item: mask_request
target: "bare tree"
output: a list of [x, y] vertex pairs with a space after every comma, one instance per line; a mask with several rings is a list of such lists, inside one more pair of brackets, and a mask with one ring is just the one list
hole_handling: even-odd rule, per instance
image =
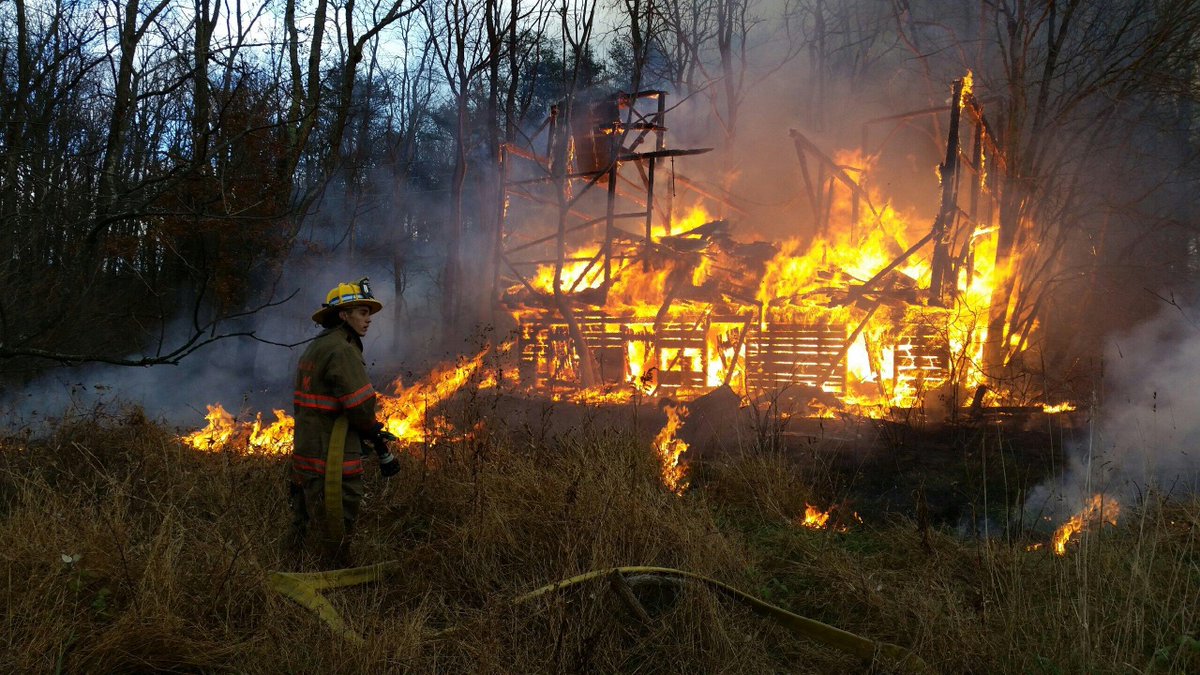
[[[473, 90], [479, 83], [479, 79], [502, 57], [501, 24], [497, 21], [499, 0], [448, 0], [439, 7], [431, 6], [424, 12], [438, 62], [450, 93], [454, 112], [454, 167], [449, 186], [449, 213], [445, 228], [446, 254], [441, 280], [443, 324], [451, 334], [459, 333], [463, 322], [462, 248], [466, 219], [465, 194], [470, 152], [475, 146], [471, 115]], [[518, 16], [514, 14], [507, 20], [516, 21]]]
[[[329, 99], [322, 90], [328, 59], [322, 46], [330, 18], [325, 0], [316, 0], [312, 23], [302, 22], [295, 2], [284, 3], [286, 80], [270, 69], [274, 45], [257, 41], [269, 4], [222, 0], [108, 2], [87, 6], [74, 1], [0, 4], [0, 106], [4, 111], [0, 181], [0, 242], [9, 253], [0, 264], [5, 298], [0, 300], [0, 359], [34, 358], [62, 362], [97, 361], [125, 365], [175, 363], [205, 344], [231, 336], [259, 337], [238, 319], [283, 301], [274, 291], [277, 268], [312, 197], [292, 180], [301, 158], [312, 184], [318, 186], [336, 163], [328, 142], [342, 139], [349, 103], [344, 87], [362, 62], [362, 53], [381, 31], [417, 5], [379, 4], [358, 15], [350, 3], [338, 26], [347, 46], [335, 95]], [[324, 102], [333, 111], [316, 147], [311, 141]], [[186, 317], [182, 331], [166, 331], [169, 318]], [[301, 34], [307, 32], [307, 70], [301, 67]]]

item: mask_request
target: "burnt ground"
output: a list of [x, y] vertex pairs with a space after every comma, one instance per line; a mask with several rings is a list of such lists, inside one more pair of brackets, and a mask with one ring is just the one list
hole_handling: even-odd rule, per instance
[[[687, 403], [690, 411], [678, 435], [690, 445], [683, 459], [690, 463], [694, 483], [703, 484], [706, 467], [740, 455], [762, 453], [776, 454], [796, 463], [815, 506], [835, 505], [841, 514], [857, 513], [870, 523], [899, 518], [955, 530], [962, 536], [1016, 535], [1045, 528], [1035, 504], [1031, 514], [1022, 508], [1031, 489], [1061, 474], [1067, 466], [1069, 450], [1086, 431], [1085, 413], [1044, 414], [1039, 410], [984, 411], [983, 415], [954, 422], [929, 422], [914, 411], [895, 411], [889, 420], [842, 414], [824, 418], [782, 413], [773, 406], [739, 407], [736, 395], [718, 391]], [[524, 393], [476, 393], [442, 407], [449, 419], [484, 419], [494, 429], [516, 441], [547, 447], [577, 439], [629, 434], [648, 447], [667, 420], [662, 401], [650, 397], [624, 404], [577, 404]]]

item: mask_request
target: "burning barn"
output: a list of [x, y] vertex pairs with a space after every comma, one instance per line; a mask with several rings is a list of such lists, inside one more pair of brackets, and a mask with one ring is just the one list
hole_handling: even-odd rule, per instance
[[[946, 319], [945, 311], [915, 311], [918, 290], [915, 281], [895, 281], [891, 287], [870, 293], [852, 285], [855, 279], [829, 262], [814, 274], [811, 288], [796, 288], [784, 297], [765, 297], [763, 284], [785, 285], [790, 248], [761, 242], [745, 244], [733, 240], [728, 221], [719, 220], [649, 242], [621, 240], [624, 254], [607, 289], [583, 267], [565, 272], [575, 301], [587, 307], [573, 316], [600, 384], [631, 384], [648, 393], [659, 390], [695, 393], [726, 384], [738, 390], [766, 390], [799, 387], [836, 394], [844, 398], [877, 398], [894, 402], [949, 379], [952, 353], [946, 332], [937, 322]], [[541, 274], [527, 286], [514, 287], [505, 300], [519, 317], [520, 380], [539, 388], [575, 387], [580, 381], [580, 354], [569, 324], [549, 301], [549, 279]], [[866, 330], [873, 318], [887, 330]]]
[[[527, 222], [509, 224], [503, 258], [513, 281], [500, 301], [518, 320], [521, 381], [537, 390], [626, 384], [646, 392], [698, 393], [725, 384], [742, 391], [786, 389], [836, 396], [845, 404], [913, 407], [935, 392], [949, 405], [960, 405], [968, 392], [984, 383], [985, 364], [1007, 346], [987, 338], [990, 323], [1012, 311], [996, 292], [996, 201], [985, 175], [996, 149], [968, 79], [955, 82], [946, 159], [938, 168], [942, 192], [933, 224], [897, 211], [869, 182], [874, 157], [857, 150], [828, 155], [796, 130], [792, 138], [812, 212], [815, 235], [777, 243], [739, 241], [736, 219], [716, 219], [700, 206], [679, 218], [657, 205], [653, 195], [657, 162], [705, 150], [664, 150], [665, 115], [662, 92], [644, 92], [611, 106], [586, 106], [590, 116], [559, 131], [550, 121], [546, 154], [513, 150], [512, 154], [535, 167], [525, 178], [506, 178], [506, 196], [557, 207], [557, 228], [535, 235]], [[960, 143], [960, 118], [973, 133], [969, 150]], [[573, 163], [578, 148], [586, 146], [587, 167]], [[524, 254], [553, 247], [557, 253], [521, 260]], [[598, 193], [591, 203], [604, 215], [587, 213], [587, 193]], [[721, 201], [697, 187], [697, 202]], [[649, 113], [638, 111], [642, 98], [658, 103]], [[611, 145], [606, 153], [595, 151], [598, 137]], [[653, 134], [655, 150], [637, 150]], [[1029, 336], [1010, 337], [1013, 346]]]

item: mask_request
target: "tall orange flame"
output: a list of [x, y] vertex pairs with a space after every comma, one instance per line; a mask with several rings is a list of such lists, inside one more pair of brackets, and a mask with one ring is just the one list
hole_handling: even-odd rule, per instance
[[385, 428], [405, 442], [420, 442], [426, 440], [424, 425], [428, 410], [455, 394], [478, 372], [490, 348], [485, 348], [470, 359], [463, 359], [456, 363], [446, 364], [434, 369], [427, 377], [408, 388], [404, 387], [400, 379], [393, 382], [394, 396], [380, 395], [377, 401], [377, 413], [384, 421]]
[[660, 461], [662, 482], [671, 491], [681, 495], [686, 489], [685, 479], [687, 474], [687, 466], [680, 463], [680, 457], [688, 448], [688, 444], [676, 435], [688, 413], [687, 407], [682, 404], [667, 403], [663, 407], [668, 419], [654, 439], [654, 448]]

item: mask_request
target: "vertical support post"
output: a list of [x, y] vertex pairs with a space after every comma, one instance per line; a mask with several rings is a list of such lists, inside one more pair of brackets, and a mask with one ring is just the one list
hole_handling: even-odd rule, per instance
[[[982, 124], [976, 124], [974, 132], [974, 141], [972, 153], [972, 162], [974, 170], [972, 181], [969, 211], [969, 216], [973, 227], [978, 221], [979, 204], [985, 179], [986, 171], [984, 166], [983, 147], [983, 140], [984, 128]], [[968, 240], [967, 245], [967, 257], [966, 261], [968, 278], [974, 275], [974, 248]]]
[[609, 135], [610, 139], [610, 165], [608, 169], [608, 177], [606, 208], [604, 252], [604, 289], [606, 295], [611, 281], [611, 262], [615, 207], [619, 144], [618, 139], [619, 131], [618, 122], [614, 122]]
[[983, 164], [983, 124], [977, 124], [973, 133], [974, 138], [972, 154], [972, 164], [975, 172], [972, 182], [972, 189], [970, 197], [969, 216], [973, 222], [977, 221], [979, 203], [985, 178], [985, 168]]
[[[652, 239], [652, 225], [654, 205], [655, 177], [657, 158], [651, 157], [647, 171], [647, 191], [645, 224], [645, 241], [648, 249]], [[664, 149], [664, 134], [663, 130], [665, 113], [665, 91], [660, 91], [656, 93], [657, 101], [657, 111], [653, 119], [656, 137], [655, 151], [660, 151]], [[643, 271], [648, 273], [650, 261], [648, 257], [643, 257]], [[671, 225], [669, 217], [665, 225], [667, 235], [671, 234]]]
[[951, 105], [951, 115], [945, 161], [938, 167], [942, 190], [940, 210], [933, 227], [934, 248], [931, 268], [930, 305], [943, 305], [947, 280], [952, 277], [950, 266], [950, 242], [951, 226], [957, 214], [957, 161], [959, 150], [959, 127], [962, 99], [963, 79], [958, 79], [953, 82]]
[[815, 208], [817, 231], [820, 235], [824, 235], [827, 230], [827, 224], [825, 221], [825, 210], [824, 206], [825, 184], [826, 179], [824, 163], [817, 161], [817, 178], [815, 182]]
[[[851, 228], [850, 239], [853, 245], [857, 245], [856, 232], [860, 211], [860, 190], [852, 190], [852, 208], [850, 228]], [[863, 124], [861, 129], [860, 150], [860, 157], [865, 161], [867, 156], [868, 136], [869, 131], [867, 124]], [[860, 187], [863, 185], [866, 172], [860, 173]]]

